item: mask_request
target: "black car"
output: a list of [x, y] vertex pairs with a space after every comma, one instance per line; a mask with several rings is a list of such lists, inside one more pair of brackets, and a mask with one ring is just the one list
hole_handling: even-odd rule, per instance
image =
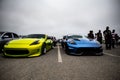
[[1, 53], [4, 46], [8, 41], [19, 38], [19, 37], [16, 33], [10, 32], [0, 32], [0, 51]]

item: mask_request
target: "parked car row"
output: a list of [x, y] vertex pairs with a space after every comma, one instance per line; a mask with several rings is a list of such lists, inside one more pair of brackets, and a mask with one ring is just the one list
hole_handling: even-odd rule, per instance
[[[4, 56], [13, 57], [32, 57], [39, 56], [43, 54], [44, 54], [51, 49], [56, 46], [57, 41], [55, 37], [46, 35], [47, 34], [32, 34], [26, 35], [22, 37], [20, 35], [20, 37], [16, 34], [12, 32], [0, 32], [0, 48]], [[90, 39], [84, 36], [80, 35], [66, 35], [62, 37], [64, 38], [59, 40], [60, 44], [61, 42], [62, 47], [65, 52], [65, 53], [75, 55], [82, 55], [88, 53], [90, 54], [93, 53], [96, 55], [103, 55], [103, 51], [102, 46], [99, 42], [94, 39]]]

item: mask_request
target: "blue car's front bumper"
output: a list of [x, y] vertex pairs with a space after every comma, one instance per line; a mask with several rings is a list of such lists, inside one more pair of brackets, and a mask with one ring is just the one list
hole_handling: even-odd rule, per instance
[[85, 53], [89, 53], [87, 54], [92, 53], [99, 53], [103, 52], [102, 46], [98, 45], [100, 46], [96, 45], [98, 46], [94, 45], [90, 46], [92, 45], [86, 45], [88, 46], [84, 45], [80, 46], [82, 45], [68, 45], [69, 52], [71, 52], [73, 54]]

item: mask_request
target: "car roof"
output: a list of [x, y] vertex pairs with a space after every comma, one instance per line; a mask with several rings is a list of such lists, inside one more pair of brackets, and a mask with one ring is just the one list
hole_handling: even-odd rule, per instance
[[76, 35], [84, 37], [84, 35], [78, 34], [70, 34], [62, 36], [64, 37], [71, 36], [76, 36], [74, 35], [78, 36]]
[[13, 33], [15, 32], [4, 31], [0, 31], [0, 33]]
[[45, 34], [27, 34], [30, 35], [47, 35]]

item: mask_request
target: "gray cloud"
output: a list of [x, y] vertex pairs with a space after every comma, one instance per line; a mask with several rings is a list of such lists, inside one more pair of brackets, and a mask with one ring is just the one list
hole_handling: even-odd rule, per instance
[[7, 0], [3, 0], [1, 1], [0, 14], [1, 20], [0, 24], [1, 26], [1, 30], [6, 31], [11, 31], [15, 32], [19, 34], [41, 33], [45, 33], [49, 35], [55, 35], [53, 36], [59, 37], [65, 34], [74, 33], [80, 34], [79, 33], [83, 34], [87, 34], [89, 30], [93, 29], [96, 33], [99, 29], [104, 30], [107, 25], [109, 25], [111, 29], [116, 29], [117, 33], [119, 33], [120, 29], [120, 25], [119, 20], [120, 22], [119, 13], [119, 2], [118, 4], [117, 0], [11, 0], [13, 1]]

